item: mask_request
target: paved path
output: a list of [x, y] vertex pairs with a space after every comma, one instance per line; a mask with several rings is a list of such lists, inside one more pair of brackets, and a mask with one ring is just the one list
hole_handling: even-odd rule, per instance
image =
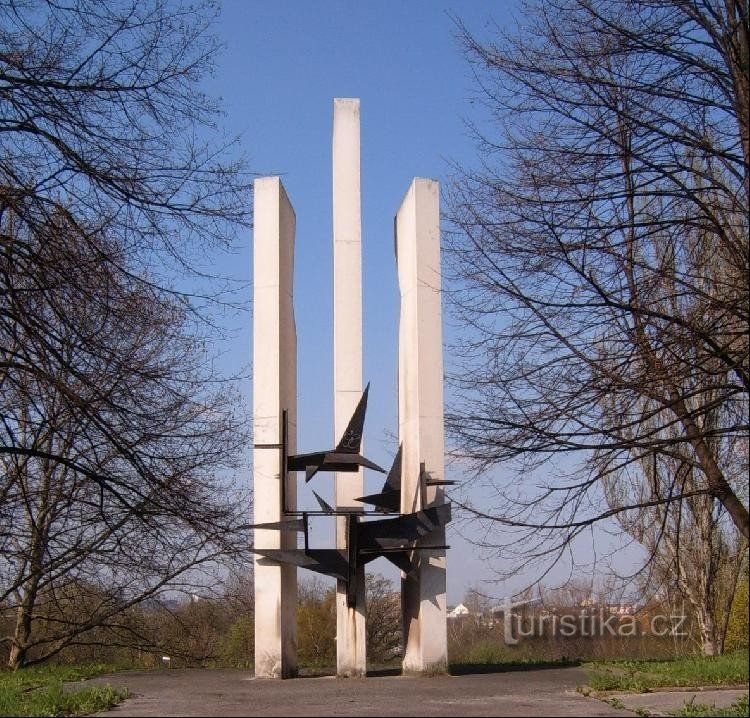
[[618, 700], [629, 709], [634, 711], [643, 708], [656, 715], [663, 715], [680, 710], [687, 703], [708, 705], [722, 708], [730, 706], [743, 696], [748, 697], [748, 689], [706, 689], [704, 690], [681, 690], [659, 691], [641, 694], [624, 693], [608, 694], [608, 698]]
[[139, 716], [321, 716], [503, 716], [624, 716], [633, 714], [612, 707], [594, 698], [586, 698], [576, 692], [576, 686], [586, 682], [586, 674], [579, 668], [555, 668], [540, 670], [424, 678], [404, 677], [372, 677], [365, 679], [306, 678], [283, 681], [254, 680], [248, 672], [225, 670], [167, 670], [143, 672], [124, 672], [94, 679], [90, 683], [127, 687], [134, 696], [106, 715], [114, 718], [118, 715]]

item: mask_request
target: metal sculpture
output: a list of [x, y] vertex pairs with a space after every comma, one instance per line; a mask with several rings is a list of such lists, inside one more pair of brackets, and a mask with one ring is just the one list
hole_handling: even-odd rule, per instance
[[287, 460], [287, 471], [305, 471], [305, 479], [308, 483], [318, 471], [335, 472], [357, 472], [360, 466], [384, 473], [384, 469], [361, 455], [360, 450], [369, 389], [369, 382], [343, 435], [336, 448], [325, 451], [289, 456]]
[[398, 513], [400, 509], [401, 501], [402, 448], [400, 445], [390, 470], [387, 475], [385, 483], [380, 493], [359, 497], [358, 501], [375, 506], [378, 511], [385, 513], [389, 512]]
[[[356, 577], [358, 568], [379, 557], [384, 557], [408, 576], [414, 571], [414, 552], [439, 549], [446, 550], [449, 546], [424, 543], [437, 529], [444, 528], [451, 518], [450, 503], [445, 503], [407, 514], [399, 514], [401, 486], [402, 452], [400, 446], [380, 493], [362, 497], [358, 500], [376, 507], [375, 512], [335, 509], [314, 492], [321, 511], [290, 511], [283, 500], [283, 515], [290, 518], [277, 522], [254, 524], [252, 528], [295, 532], [303, 534], [305, 548], [291, 549], [253, 549], [254, 553], [270, 561], [299, 567], [333, 577], [347, 583], [347, 606], [356, 606]], [[285, 496], [289, 472], [304, 470], [307, 482], [318, 472], [355, 471], [360, 465], [384, 473], [381, 467], [360, 455], [360, 451], [369, 389], [368, 384], [341, 440], [333, 450], [287, 456], [286, 447], [282, 445], [282, 495]], [[347, 524], [347, 550], [311, 548], [309, 544], [309, 519], [310, 515], [345, 516]], [[420, 480], [425, 486], [431, 483], [427, 472], [421, 466]], [[363, 521], [369, 516], [391, 514], [390, 518]], [[286, 431], [281, 436], [285, 442]]]

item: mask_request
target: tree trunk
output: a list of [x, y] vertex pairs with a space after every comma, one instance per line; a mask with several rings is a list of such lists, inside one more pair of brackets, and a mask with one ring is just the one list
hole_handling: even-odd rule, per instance
[[670, 394], [673, 409], [683, 425], [685, 432], [695, 451], [701, 467], [707, 479], [708, 486], [711, 494], [722, 503], [738, 529], [745, 539], [750, 539], [750, 518], [747, 509], [730, 486], [716, 462], [705, 440], [690, 414], [683, 400], [675, 389], [671, 389]]
[[14, 670], [24, 666], [27, 656], [32, 627], [32, 614], [38, 586], [38, 578], [33, 578], [24, 593], [23, 598], [16, 610], [16, 623], [8, 661], [8, 667]]
[[697, 612], [701, 636], [702, 650], [703, 654], [709, 656], [716, 656], [723, 654], [723, 643], [719, 634], [715, 620], [711, 612], [704, 607], [698, 607]]

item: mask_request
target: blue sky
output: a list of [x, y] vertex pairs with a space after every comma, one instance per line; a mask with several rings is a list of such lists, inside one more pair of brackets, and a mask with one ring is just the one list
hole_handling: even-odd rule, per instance
[[[483, 33], [491, 17], [502, 27], [510, 22], [515, 2], [442, 2], [436, 1], [326, 2], [225, 0], [216, 30], [226, 47], [206, 90], [222, 98], [227, 133], [242, 135], [241, 145], [252, 170], [259, 174], [280, 174], [295, 209], [297, 220], [295, 299], [298, 333], [299, 451], [310, 451], [333, 445], [332, 386], [332, 262], [331, 153], [332, 107], [334, 97], [356, 97], [361, 99], [361, 141], [365, 375], [372, 383], [365, 438], [368, 457], [389, 466], [397, 427], [396, 362], [398, 327], [398, 289], [393, 247], [393, 217], [414, 175], [447, 181], [451, 162], [474, 163], [474, 144], [463, 121], [467, 115], [476, 120], [471, 75], [456, 38], [452, 14], [460, 17], [472, 31]], [[467, 586], [491, 577], [487, 562], [453, 531], [449, 533], [449, 602], [458, 602]], [[251, 357], [251, 326], [249, 318], [241, 323], [224, 359], [229, 370], [246, 365]], [[245, 281], [251, 277], [251, 235], [237, 236], [237, 252], [219, 268]], [[497, 596], [519, 588], [520, 584], [486, 588]], [[377, 475], [369, 477], [368, 490], [375, 491], [382, 479]], [[330, 498], [331, 489], [321, 480], [315, 490]], [[386, 573], [388, 564], [377, 562], [374, 569]]]

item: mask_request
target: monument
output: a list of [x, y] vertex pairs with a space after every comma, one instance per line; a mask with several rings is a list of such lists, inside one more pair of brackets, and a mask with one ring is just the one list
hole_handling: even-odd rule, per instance
[[[415, 177], [396, 216], [395, 239], [401, 302], [399, 328], [398, 401], [399, 439], [403, 454], [402, 469], [401, 512], [405, 514], [444, 504], [444, 469], [443, 380], [441, 306], [441, 286], [438, 182]], [[413, 569], [402, 578], [402, 604], [404, 644], [403, 669], [409, 672], [434, 672], [447, 669], [446, 592], [446, 565], [444, 549], [415, 552]], [[444, 544], [445, 526], [439, 526], [430, 537], [431, 543]]]
[[[255, 677], [282, 678], [296, 675], [296, 568], [304, 568], [336, 578], [337, 644], [337, 675], [344, 677], [364, 677], [366, 668], [364, 565], [383, 556], [402, 571], [404, 672], [436, 672], [447, 668], [445, 526], [450, 520], [450, 504], [445, 501], [443, 418], [439, 189], [436, 181], [415, 178], [395, 218], [396, 254], [401, 300], [398, 385], [399, 447], [380, 493], [364, 496], [364, 469], [386, 471], [362, 455], [362, 440], [369, 390], [362, 380], [362, 328], [359, 99], [335, 99], [334, 104], [333, 143], [334, 347], [334, 430], [339, 443], [331, 449], [296, 455], [296, 336], [293, 305], [294, 212], [278, 177], [264, 178], [255, 181], [254, 282], [254, 350], [255, 644]], [[334, 507], [313, 491], [320, 510], [297, 511], [297, 472], [304, 472], [306, 484], [318, 474], [335, 473]], [[335, 548], [310, 547], [309, 517], [324, 516], [335, 520]]]
[[[295, 228], [295, 215], [279, 177], [257, 179], [254, 184], [254, 338], [253, 362], [254, 370], [253, 403], [254, 449], [254, 520], [258, 525], [283, 521], [287, 512], [296, 510], [296, 484], [286, 481], [285, 453], [296, 451], [297, 361], [296, 334], [293, 303], [293, 267]], [[296, 567], [290, 564], [261, 562], [256, 559], [254, 568], [255, 624], [262, 629], [255, 631], [255, 672], [258, 677], [290, 677], [296, 674], [296, 630], [297, 584]], [[255, 532], [255, 546], [271, 549], [296, 549], [296, 535], [291, 532], [257, 528]]]
[[[341, 436], [362, 393], [362, 314], [360, 160], [360, 103], [354, 99], [334, 99], [332, 162], [333, 191], [334, 373], [334, 414], [335, 436]], [[361, 566], [355, 577], [356, 606], [347, 606], [347, 587], [344, 582], [337, 581], [337, 675], [357, 677], [366, 674], [365, 587], [364, 570]], [[335, 474], [335, 501], [337, 509], [362, 510], [362, 504], [356, 499], [364, 493], [364, 476], [361, 468], [355, 475], [340, 473]], [[347, 548], [346, 516], [336, 518], [336, 546], [343, 551]]]

